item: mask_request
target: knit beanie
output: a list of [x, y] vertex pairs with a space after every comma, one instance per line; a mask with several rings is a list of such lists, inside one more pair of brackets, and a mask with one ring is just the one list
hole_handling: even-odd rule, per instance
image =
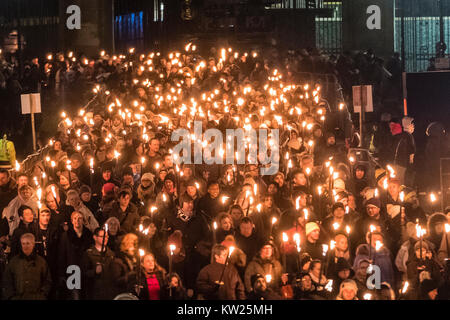
[[337, 261], [335, 269], [337, 273], [344, 270], [349, 269], [347, 270], [352, 270], [352, 268], [348, 261], [345, 258], [341, 257]]
[[105, 193], [114, 192], [115, 184], [111, 183], [107, 183], [103, 185], [103, 189]]
[[334, 185], [334, 189], [343, 190], [345, 190], [346, 189], [344, 180], [340, 178], [339, 178], [335, 180], [334, 179], [333, 187]]
[[379, 199], [374, 197], [375, 198], [372, 198], [366, 201], [365, 204], [366, 208], [368, 206], [374, 206], [380, 208], [381, 208], [381, 204]]
[[168, 180], [172, 181], [174, 184], [176, 181], [176, 179], [174, 174], [170, 173], [168, 174], [167, 174], [164, 180], [164, 182]]
[[375, 170], [375, 176], [376, 182], [378, 182], [383, 178], [385, 177], [387, 173], [385, 169], [380, 168]]
[[261, 274], [257, 273], [259, 274], [255, 274], [251, 276], [251, 282], [252, 286], [254, 285], [257, 280], [261, 278], [265, 279], [265, 277]]
[[146, 172], [148, 173], [144, 173], [141, 179], [141, 181], [147, 180], [148, 181], [153, 181], [154, 179], [154, 175], [152, 173]]
[[315, 230], [319, 230], [320, 232], [320, 228], [318, 224], [314, 222], [308, 222], [306, 225], [305, 230], [306, 228], [306, 236], [307, 236], [312, 232]]
[[221, 244], [224, 246], [228, 247], [232, 246], [236, 246], [236, 244], [235, 239], [233, 235], [227, 235], [224, 240], [223, 240]]
[[339, 202], [335, 202], [337, 203], [334, 203], [332, 207], [331, 212], [332, 214], [336, 209], [340, 208], [344, 210], [345, 210], [345, 208], [343, 204], [344, 203]]
[[91, 193], [91, 189], [90, 187], [86, 185], [82, 185], [80, 189], [80, 190], [79, 194], [82, 195], [84, 193]]

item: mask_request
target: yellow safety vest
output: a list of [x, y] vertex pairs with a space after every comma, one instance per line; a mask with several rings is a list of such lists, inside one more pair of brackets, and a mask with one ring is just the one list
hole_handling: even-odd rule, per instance
[[14, 166], [16, 161], [16, 154], [14, 144], [13, 142], [8, 140], [7, 140], [5, 136], [4, 138], [0, 140], [0, 168], [10, 168]]

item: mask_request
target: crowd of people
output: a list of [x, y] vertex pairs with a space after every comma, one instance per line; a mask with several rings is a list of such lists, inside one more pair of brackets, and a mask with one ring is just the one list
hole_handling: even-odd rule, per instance
[[[449, 299], [449, 212], [425, 211], [418, 197], [410, 171], [415, 153], [413, 118], [383, 115], [383, 123], [371, 138], [370, 147], [380, 160], [374, 164], [361, 158], [362, 151], [354, 151], [360, 142], [344, 100], [327, 100], [329, 89], [313, 78], [305, 80], [299, 73], [309, 68], [311, 73], [334, 73], [342, 81], [345, 73], [330, 62], [304, 55], [272, 60], [260, 52], [237, 52], [230, 48], [211, 50], [206, 59], [198, 54], [195, 44], [189, 43], [179, 52], [139, 54], [132, 49], [125, 55], [111, 56], [102, 51], [97, 63], [85, 57], [58, 57], [81, 64], [97, 83], [91, 90], [95, 97], [88, 107], [72, 112], [62, 112], [57, 132], [30, 171], [0, 169], [0, 208], [3, 216], [0, 225], [0, 273], [2, 281], [2, 299], [112, 299], [125, 294], [146, 300], [184, 299], [229, 300], [332, 300]], [[243, 128], [244, 132], [260, 128], [267, 129], [271, 138], [266, 144], [273, 145], [275, 129], [279, 131], [279, 169], [274, 175], [261, 175], [263, 165], [246, 158], [253, 146], [245, 139], [245, 162], [232, 164], [180, 163], [171, 134], [176, 129], [188, 129], [188, 140], [199, 140], [201, 152], [211, 147], [213, 141], [193, 134], [195, 120], [201, 122], [202, 129], [217, 129], [225, 134], [227, 129]], [[224, 149], [212, 152], [224, 159]], [[77, 266], [81, 271], [77, 281]]]

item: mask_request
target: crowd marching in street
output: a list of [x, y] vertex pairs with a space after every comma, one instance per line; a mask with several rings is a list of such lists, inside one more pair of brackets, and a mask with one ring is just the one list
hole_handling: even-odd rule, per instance
[[[356, 59], [366, 69], [362, 74], [347, 55], [329, 58], [305, 51], [274, 56], [258, 51], [238, 52], [230, 48], [212, 49], [203, 58], [193, 42], [178, 51], [138, 54], [133, 48], [125, 55], [112, 56], [102, 50], [97, 60], [69, 55], [47, 56], [43, 76], [36, 76], [56, 91], [60, 90], [63, 68], [76, 79], [82, 76], [94, 81], [95, 85], [78, 87], [72, 101], [90, 94], [94, 98], [80, 110], [62, 110], [57, 131], [30, 170], [25, 170], [14, 158], [0, 169], [0, 268], [2, 299], [53, 300], [109, 300], [125, 295], [144, 300], [416, 300], [449, 300], [450, 208], [442, 211], [419, 198], [415, 182], [418, 175], [426, 175], [432, 185], [439, 181], [439, 165], [430, 165], [429, 172], [413, 172], [416, 151], [414, 119], [385, 111], [367, 141], [367, 149], [358, 148], [362, 143], [347, 106], [355, 79], [362, 75], [367, 84], [374, 80], [376, 100], [397, 90], [396, 84], [383, 86], [375, 78], [385, 70], [371, 52]], [[244, 138], [242, 150], [232, 150], [233, 163], [225, 163], [229, 156], [228, 139], [216, 149], [217, 142], [193, 131], [199, 122], [203, 133], [209, 128], [226, 135], [227, 129], [241, 129], [245, 134], [257, 129], [266, 129], [269, 137], [263, 144], [279, 167], [273, 174], [264, 175], [262, 169], [268, 165], [250, 158], [254, 140]], [[444, 126], [432, 122], [428, 129], [427, 157], [431, 164], [448, 150]], [[200, 153], [202, 163], [180, 163], [172, 133], [185, 128], [184, 138], [192, 142], [192, 159]], [[398, 64], [394, 58], [387, 70], [396, 77]], [[332, 84], [319, 75], [331, 74], [337, 80]], [[336, 94], [336, 84], [342, 83], [343, 94]], [[437, 204], [434, 192], [426, 200]], [[221, 158], [221, 163], [210, 163], [212, 158]]]

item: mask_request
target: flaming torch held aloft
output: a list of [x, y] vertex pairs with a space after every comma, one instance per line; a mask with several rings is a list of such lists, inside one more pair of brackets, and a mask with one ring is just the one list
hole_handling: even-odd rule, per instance
[[268, 236], [272, 239], [273, 237], [273, 230], [274, 224], [276, 224], [278, 220], [276, 217], [273, 217], [271, 221], [270, 235]]
[[218, 226], [216, 221], [214, 221], [213, 224], [213, 247], [217, 242], [216, 233]]
[[169, 259], [169, 274], [173, 273], [172, 272], [172, 268], [173, 260], [174, 251], [176, 250], [176, 245], [172, 244], [170, 244], [169, 247], [170, 252]]
[[91, 158], [89, 162], [90, 162], [90, 185], [91, 189], [93, 187], [94, 171], [94, 158]]
[[233, 252], [235, 248], [234, 246], [231, 246], [227, 249], [229, 249], [229, 252], [225, 261], [220, 278], [219, 279], [216, 283], [218, 286], [219, 287], [224, 284], [222, 281], [226, 267], [228, 264], [230, 257]]

